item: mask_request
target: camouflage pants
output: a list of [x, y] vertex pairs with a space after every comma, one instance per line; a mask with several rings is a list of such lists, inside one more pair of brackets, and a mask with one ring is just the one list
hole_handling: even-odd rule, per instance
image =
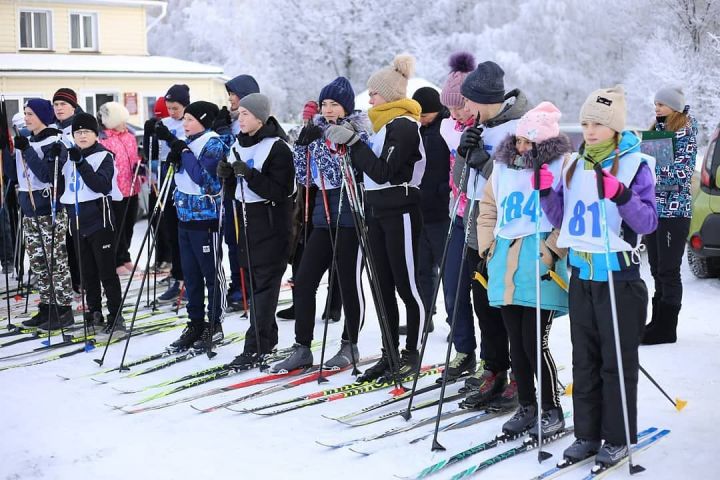
[[25, 234], [26, 250], [30, 260], [31, 269], [38, 276], [38, 285], [41, 303], [52, 304], [52, 296], [50, 272], [48, 270], [48, 263], [53, 259], [52, 272], [53, 284], [57, 298], [57, 306], [68, 306], [72, 304], [73, 294], [65, 240], [67, 229], [67, 215], [64, 210], [60, 210], [56, 213], [54, 252], [52, 250], [52, 216], [23, 217], [23, 227]]

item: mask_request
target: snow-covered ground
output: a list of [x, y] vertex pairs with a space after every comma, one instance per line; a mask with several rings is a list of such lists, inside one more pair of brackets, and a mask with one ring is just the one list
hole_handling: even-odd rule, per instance
[[[438, 437], [448, 452], [431, 453], [429, 439], [410, 446], [407, 441], [430, 429], [426, 426], [376, 443], [384, 448], [366, 458], [346, 449], [332, 450], [314, 443], [318, 440], [351, 439], [405, 423], [398, 417], [368, 426], [351, 428], [320, 416], [342, 414], [388, 397], [386, 390], [271, 417], [262, 417], [226, 411], [200, 414], [186, 404], [130, 416], [105, 405], [134, 403], [147, 394], [121, 395], [110, 387], [136, 388], [231, 360], [242, 348], [238, 345], [221, 348], [215, 360], [202, 355], [175, 367], [134, 379], [117, 379], [117, 373], [103, 377], [114, 380], [108, 385], [98, 385], [87, 377], [63, 382], [56, 375], [80, 376], [97, 369], [98, 350], [42, 365], [0, 372], [0, 479], [207, 479], [304, 478], [383, 479], [411, 473], [496, 434], [503, 420], [498, 419], [443, 434]], [[713, 313], [720, 291], [719, 280], [696, 280], [684, 264], [685, 297], [679, 328], [678, 344], [640, 348], [641, 363], [673, 395], [690, 402], [680, 413], [642, 376], [639, 394], [639, 428], [654, 426], [672, 429], [671, 435], [635, 459], [648, 470], [637, 478], [670, 479], [690, 474], [697, 479], [715, 479], [717, 446], [713, 435], [717, 427], [716, 401], [720, 396], [720, 357], [717, 353], [720, 337], [720, 324]], [[518, 479], [531, 477], [551, 467], [571, 439], [566, 438], [547, 447], [554, 457], [538, 466], [536, 454], [521, 455], [479, 474], [489, 478]], [[556, 320], [551, 335], [551, 348], [557, 363], [565, 367], [559, 374], [563, 384], [571, 381], [570, 341], [567, 316]], [[178, 330], [130, 342], [129, 360], [159, 351], [179, 334]], [[435, 316], [436, 330], [431, 336], [425, 363], [443, 361], [447, 330], [442, 313]], [[361, 356], [378, 353], [379, 329], [371, 307], [360, 341]], [[245, 403], [249, 406], [320, 390], [316, 382]], [[514, 444], [478, 454], [436, 476], [443, 479]], [[253, 387], [192, 402], [197, 406], [210, 406], [262, 387]], [[194, 389], [209, 389], [259, 375], [255, 370]], [[235, 315], [226, 319], [225, 332], [246, 330], [248, 321]], [[280, 325], [281, 347], [292, 344], [293, 323], [284, 321]], [[105, 366], [117, 365], [123, 350], [117, 345], [110, 348]], [[348, 372], [330, 378], [329, 386], [342, 385], [352, 380]], [[340, 338], [341, 324], [329, 325], [332, 342]], [[134, 246], [138, 246], [145, 222], [137, 224]], [[27, 345], [2, 349], [2, 355], [28, 349]], [[583, 478], [586, 468], [567, 473], [566, 478]], [[429, 416], [435, 409], [416, 411], [414, 418]], [[626, 468], [613, 474], [613, 478], [630, 478]], [[316, 338], [322, 338], [322, 323], [317, 321]], [[571, 410], [570, 398], [563, 398], [565, 409]], [[335, 343], [329, 346], [331, 355], [337, 347]]]

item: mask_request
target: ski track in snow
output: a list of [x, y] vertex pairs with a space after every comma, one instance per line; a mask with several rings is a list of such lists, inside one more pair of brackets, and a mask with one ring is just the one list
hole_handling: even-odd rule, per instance
[[[0, 372], [1, 404], [0, 480], [97, 478], [107, 479], [314, 478], [339, 476], [344, 479], [393, 478], [393, 474], [409, 475], [458, 451], [491, 438], [498, 432], [504, 419], [496, 419], [438, 436], [448, 452], [430, 452], [430, 438], [410, 446], [407, 442], [431, 429], [430, 425], [379, 441], [384, 449], [366, 458], [344, 448], [335, 450], [317, 445], [314, 440], [345, 440], [370, 435], [405, 423], [400, 417], [362, 427], [348, 427], [319, 415], [338, 416], [387, 398], [385, 390], [271, 417], [242, 414], [224, 410], [201, 415], [188, 406], [211, 406], [265, 387], [261, 385], [132, 416], [109, 408], [106, 404], [123, 405], [137, 402], [154, 391], [121, 396], [110, 387], [138, 388], [231, 360], [242, 349], [240, 343], [221, 348], [213, 361], [203, 355], [148, 376], [119, 380], [117, 371], [103, 376], [113, 382], [102, 386], [85, 377], [62, 382], [55, 373], [78, 377], [99, 368], [91, 359], [100, 357], [102, 349], [41, 365]], [[684, 303], [679, 324], [677, 344], [640, 348], [641, 362], [674, 399], [677, 395], [690, 403], [680, 413], [640, 374], [638, 428], [653, 426], [671, 429], [673, 433], [634, 459], [648, 470], [637, 478], [658, 479], [680, 478], [690, 472], [694, 479], [712, 479], [716, 461], [716, 401], [720, 396], [720, 358], [717, 354], [720, 326], [713, 311], [720, 293], [719, 280], [696, 280], [683, 264]], [[545, 447], [554, 457], [538, 465], [535, 451], [493, 466], [484, 476], [495, 479], [522, 479], [542, 473], [559, 460], [571, 437]], [[566, 366], [559, 374], [564, 385], [571, 381], [571, 349], [567, 316], [556, 319], [549, 341], [557, 364]], [[348, 383], [351, 378], [348, 372], [333, 376], [321, 388], [315, 382], [237, 405], [254, 406]], [[131, 340], [128, 361], [160, 350], [179, 335], [180, 329], [150, 337]], [[425, 364], [444, 360], [448, 327], [441, 312], [435, 316], [436, 331], [431, 334]], [[368, 316], [360, 341], [361, 356], [376, 354], [379, 346], [379, 329], [368, 289]], [[513, 442], [471, 457], [432, 478], [445, 478], [517, 444]], [[258, 375], [257, 369], [177, 394], [181, 397]], [[235, 314], [225, 320], [225, 333], [245, 330], [249, 322]], [[280, 347], [290, 346], [293, 340], [293, 322], [280, 322]], [[327, 356], [334, 355], [342, 325], [330, 324]], [[117, 367], [123, 348], [116, 344], [110, 348], [103, 368]], [[133, 247], [138, 248], [146, 223], [137, 223]], [[582, 478], [589, 469], [580, 468], [561, 477], [569, 479]], [[423, 418], [436, 411], [435, 407], [414, 412], [414, 418]], [[627, 468], [622, 468], [610, 478], [630, 478]], [[27, 350], [27, 344], [7, 348], [8, 354]], [[315, 339], [322, 339], [322, 321], [316, 322]], [[377, 410], [377, 414], [400, 408], [405, 402]], [[319, 288], [318, 305], [324, 305], [325, 287]], [[571, 409], [571, 399], [563, 398], [564, 409]], [[645, 257], [643, 275], [650, 279]], [[647, 284], [652, 296], [652, 281]]]

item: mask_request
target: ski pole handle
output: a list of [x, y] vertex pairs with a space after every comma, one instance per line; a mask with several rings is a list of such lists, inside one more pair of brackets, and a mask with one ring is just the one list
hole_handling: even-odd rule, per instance
[[534, 172], [534, 189], [538, 192], [540, 189], [540, 173], [541, 163], [538, 157], [537, 145], [533, 141], [532, 148], [532, 160]]
[[596, 180], [599, 199], [602, 200], [605, 198], [604, 183], [604, 173], [602, 167], [600, 163], [597, 163], [592, 167], [596, 174]]

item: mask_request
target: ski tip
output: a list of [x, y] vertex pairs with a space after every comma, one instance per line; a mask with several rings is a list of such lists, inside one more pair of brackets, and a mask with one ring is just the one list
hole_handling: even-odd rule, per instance
[[191, 404], [190, 407], [196, 411], [200, 413], [207, 413], [213, 410], [208, 409], [203, 409], [195, 406]]
[[682, 411], [686, 406], [688, 402], [685, 400], [678, 398], [676, 398], [675, 401], [675, 407], [677, 411]]
[[56, 376], [60, 379], [64, 381], [67, 381], [71, 379], [72, 378], [68, 377], [62, 375], [56, 374]]
[[358, 450], [351, 447], [350, 447], [347, 449], [355, 453], [366, 457], [371, 455], [371, 453]]
[[97, 378], [90, 377], [90, 379], [98, 384], [102, 385], [103, 384], [107, 384], [108, 382], [103, 380], [95, 379]]

